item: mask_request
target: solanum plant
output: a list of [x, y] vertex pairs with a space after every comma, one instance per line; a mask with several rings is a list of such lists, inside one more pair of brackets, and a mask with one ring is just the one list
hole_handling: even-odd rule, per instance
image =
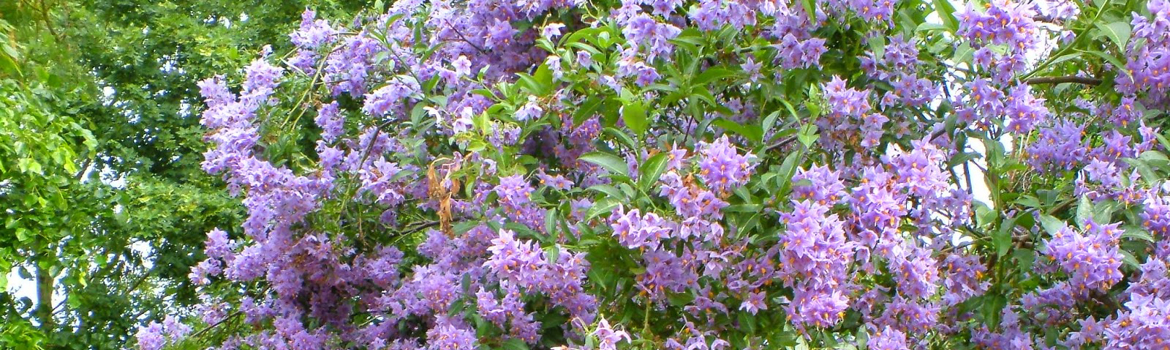
[[510, 349], [563, 347], [572, 349], [911, 348], [1062, 348], [1157, 349], [1170, 346], [1170, 281], [1167, 274], [1170, 187], [1162, 115], [1170, 100], [1170, 3], [1156, 1], [875, 1], [635, 0], [613, 1], [401, 1], [386, 8], [380, 4], [355, 18], [325, 20], [306, 10], [291, 53], [265, 53], [242, 74], [213, 77], [201, 83], [208, 145], [203, 169], [223, 177], [248, 210], [246, 223], [209, 233], [205, 259], [190, 276], [204, 287], [194, 335], [180, 324], [151, 324], [138, 335], [141, 349], [209, 344], [223, 348]]

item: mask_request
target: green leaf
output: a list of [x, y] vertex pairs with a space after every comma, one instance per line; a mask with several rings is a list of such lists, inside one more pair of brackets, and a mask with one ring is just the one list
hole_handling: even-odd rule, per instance
[[762, 141], [762, 132], [753, 125], [750, 126], [746, 126], [725, 118], [718, 118], [711, 123], [714, 125], [732, 132], [739, 135], [743, 136], [754, 143], [758, 143]]
[[[1131, 28], [1129, 23], [1124, 21], [1112, 22], [1114, 23], [1104, 24], [1099, 22], [1095, 24], [1103, 33], [1117, 45], [1119, 52], [1125, 52], [1126, 45], [1131, 35]], [[1122, 69], [1124, 68], [1119, 66], [1118, 69]]]
[[1061, 230], [1066, 226], [1066, 223], [1054, 217], [1045, 214], [1040, 216], [1041, 224], [1045, 231], [1051, 235], [1055, 234]]
[[621, 108], [621, 116], [627, 127], [637, 135], [641, 135], [645, 133], [648, 127], [648, 120], [645, 106], [641, 102], [635, 101], [626, 101]]
[[591, 152], [583, 155], [578, 159], [598, 165], [613, 174], [628, 176], [628, 165], [623, 159], [611, 154], [600, 152]]
[[16, 236], [19, 242], [25, 242], [32, 238], [32, 233], [28, 229], [21, 227], [16, 229]]
[[642, 189], [647, 190], [651, 188], [658, 180], [666, 168], [668, 162], [669, 152], [659, 152], [645, 161], [644, 163], [639, 165], [639, 173], [638, 183]]
[[885, 47], [888, 46], [884, 36], [880, 35], [876, 35], [867, 39], [867, 43], [870, 49], [873, 53], [875, 57], [880, 58], [884, 57], [885, 51]]
[[738, 71], [729, 69], [724, 67], [714, 67], [705, 70], [700, 74], [691, 82], [693, 85], [700, 86], [712, 81], [734, 76], [739, 73]]
[[606, 194], [610, 198], [618, 200], [625, 200], [626, 198], [625, 194], [620, 190], [612, 185], [606, 184], [600, 184], [589, 187], [588, 190], [592, 190]]
[[622, 145], [626, 146], [629, 150], [633, 150], [637, 149], [637, 144], [633, 138], [632, 138], [622, 130], [612, 127], [607, 127], [603, 129], [604, 133], [612, 136], [616, 138]]
[[807, 148], [811, 148], [812, 144], [819, 138], [819, 134], [817, 134], [818, 128], [816, 125], [811, 124], [807, 124], [800, 132], [797, 136], [799, 142]]
[[588, 98], [573, 112], [573, 125], [577, 126], [592, 117], [600, 108], [603, 104], [605, 100], [604, 98], [595, 95]]
[[1120, 238], [1127, 238], [1135, 240], [1139, 240], [1154, 243], [1155, 239], [1149, 232], [1142, 228], [1134, 225], [1127, 225], [1123, 227], [1124, 231]]
[[502, 344], [502, 348], [506, 350], [528, 350], [529, 348], [527, 344], [522, 340], [518, 338], [513, 338], [506, 341]]
[[541, 64], [537, 69], [533, 77], [533, 78], [537, 84], [538, 92], [539, 96], [545, 96], [549, 94], [553, 91], [553, 77], [550, 69], [549, 69], [547, 64]]
[[1014, 228], [1017, 217], [1013, 217], [1003, 221], [998, 231], [993, 233], [992, 242], [997, 252], [997, 256], [1002, 257], [1007, 254], [1011, 247], [1012, 243], [1012, 237], [1011, 233], [1013, 228]]
[[1032, 271], [1032, 267], [1034, 263], [1035, 257], [1035, 252], [1030, 249], [1018, 249], [1013, 252], [1013, 258], [1017, 263], [1017, 267], [1019, 271], [1024, 272], [1028, 272]]
[[1086, 52], [1099, 57], [1105, 60], [1114, 66], [1115, 69], [1124, 73], [1129, 76], [1133, 76], [1129, 69], [1125, 69], [1126, 66], [1125, 63], [1115, 56], [1110, 54], [1105, 53], [1101, 51], [1095, 50], [1086, 51]]
[[1093, 219], [1093, 205], [1087, 196], [1082, 196], [1079, 201], [1076, 214], [1076, 218], [1078, 227], [1084, 227], [1085, 223]]
[[779, 170], [779, 174], [777, 177], [778, 182], [777, 186], [780, 190], [779, 195], [786, 195], [791, 184], [791, 180], [795, 174], [796, 168], [796, 163], [803, 152], [793, 152], [786, 156]]
[[953, 32], [958, 30], [958, 21], [954, 15], [955, 9], [951, 2], [947, 0], [933, 0], [934, 7], [935, 11], [942, 20], [944, 25]]

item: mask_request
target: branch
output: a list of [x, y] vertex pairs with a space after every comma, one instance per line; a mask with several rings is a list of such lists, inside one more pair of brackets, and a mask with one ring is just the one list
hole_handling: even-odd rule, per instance
[[444, 21], [451, 30], [456, 33], [456, 35], [466, 43], [470, 45], [470, 46], [478, 51], [482, 54], [487, 54], [487, 51], [469, 40], [457, 29], [447, 20], [445, 18]]
[[1069, 76], [1061, 76], [1059, 77], [1045, 77], [1031, 78], [1023, 81], [1026, 84], [1032, 85], [1045, 84], [1079, 83], [1080, 84], [1095, 86], [1103, 83], [1101, 79], [1087, 77]]
[[780, 140], [766, 147], [761, 153], [765, 153], [770, 151], [774, 149], [782, 147], [796, 140], [796, 136], [792, 136], [785, 139]]
[[189, 338], [196, 338], [212, 329], [213, 329], [222, 324], [242, 314], [242, 310], [238, 310], [233, 313], [226, 316], [222, 319], [215, 323], [190, 335]]

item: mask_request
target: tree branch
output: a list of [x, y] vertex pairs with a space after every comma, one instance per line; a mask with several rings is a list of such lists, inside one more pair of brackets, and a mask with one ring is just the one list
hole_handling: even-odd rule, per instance
[[1099, 85], [1102, 83], [1101, 79], [1087, 77], [1069, 76], [1062, 76], [1058, 77], [1041, 77], [1024, 80], [1024, 83], [1031, 85], [1046, 84], [1076, 83], [1081, 84], [1094, 86]]

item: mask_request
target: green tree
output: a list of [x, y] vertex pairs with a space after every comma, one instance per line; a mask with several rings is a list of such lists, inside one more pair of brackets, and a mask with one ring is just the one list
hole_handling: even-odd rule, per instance
[[[201, 259], [201, 243], [208, 229], [238, 225], [241, 212], [217, 178], [202, 173], [203, 132], [198, 125], [199, 102], [196, 81], [215, 72], [234, 71], [258, 56], [259, 42], [282, 42], [301, 12], [310, 5], [341, 17], [358, 6], [325, 1], [239, 2], [233, 1], [21, 0], [0, 3], [0, 203], [6, 208], [0, 215], [0, 306], [4, 304], [0, 328], [0, 348], [122, 348], [139, 324], [185, 308], [198, 300], [187, 277], [190, 266]], [[35, 284], [36, 298], [19, 298], [10, 291]], [[6, 281], [11, 270], [27, 282]]]

